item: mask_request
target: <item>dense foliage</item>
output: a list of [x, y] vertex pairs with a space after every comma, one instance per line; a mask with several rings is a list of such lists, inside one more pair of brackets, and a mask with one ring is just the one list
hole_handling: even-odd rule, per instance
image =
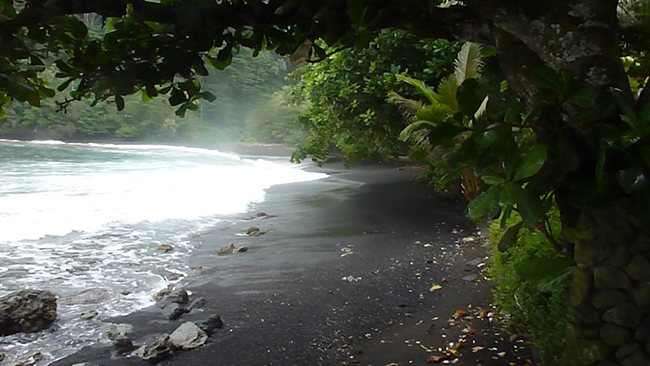
[[[287, 61], [270, 52], [263, 52], [253, 59], [251, 51], [245, 49], [233, 58], [233, 64], [225, 72], [198, 78], [205, 88], [218, 98], [212, 102], [196, 101], [197, 110], [187, 114], [182, 118], [176, 115], [166, 100], [150, 99], [146, 93], [124, 97], [124, 109], [119, 112], [111, 101], [99, 102], [91, 108], [91, 101], [85, 100], [70, 104], [62, 111], [59, 105], [63, 98], [55, 98], [43, 100], [40, 107], [24, 104], [16, 104], [6, 107], [6, 116], [0, 122], [0, 136], [28, 138], [47, 138], [71, 140], [110, 139], [164, 142], [173, 141], [209, 143], [219, 141], [238, 141], [260, 130], [251, 131], [245, 128], [244, 123], [250, 113], [263, 104], [270, 105], [273, 93], [280, 90], [284, 84], [284, 79], [289, 69]], [[55, 83], [53, 65], [45, 69], [49, 74], [48, 80]], [[277, 137], [266, 137], [258, 135], [258, 140], [267, 142], [278, 141]], [[93, 27], [96, 33], [102, 32], [101, 28]]]
[[[500, 250], [497, 244], [502, 240], [504, 233], [497, 220], [489, 228], [490, 239], [492, 243], [492, 263], [489, 270], [490, 276], [494, 282], [494, 303], [513, 329], [513, 333], [523, 333], [536, 347], [545, 363], [550, 364], [557, 361], [565, 344], [568, 306], [568, 288], [570, 284], [570, 272], [564, 271], [557, 278], [531, 280], [524, 275], [529, 263], [535, 260], [555, 260], [561, 258], [561, 254], [554, 250], [540, 232], [522, 228], [515, 242], [506, 250]], [[558, 214], [555, 210], [550, 221], [554, 232], [559, 240], [561, 229]], [[515, 226], [520, 219], [512, 219], [509, 224]]]
[[407, 72], [417, 77], [435, 82], [450, 71], [458, 45], [442, 40], [424, 40], [402, 31], [384, 30], [363, 49], [352, 48], [343, 50], [320, 62], [305, 66], [293, 74], [300, 79], [294, 89], [296, 100], [301, 103], [308, 103], [309, 107], [300, 120], [311, 132], [310, 140], [301, 145], [293, 159], [300, 160], [309, 155], [316, 160], [322, 160], [334, 149], [340, 150], [347, 162], [375, 156], [384, 157], [405, 152], [405, 145], [397, 137], [406, 124], [397, 107], [386, 103], [386, 97], [389, 91], [396, 89], [406, 92], [406, 88], [398, 82], [397, 75]]

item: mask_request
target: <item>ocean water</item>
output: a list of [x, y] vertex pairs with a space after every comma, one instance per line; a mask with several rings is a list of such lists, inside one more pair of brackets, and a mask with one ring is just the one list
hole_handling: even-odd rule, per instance
[[[95, 341], [107, 325], [99, 320], [84, 321], [78, 317], [85, 310], [99, 311], [99, 319], [128, 313], [153, 304], [152, 295], [191, 272], [183, 260], [192, 253], [192, 238], [213, 227], [223, 220], [230, 220], [248, 211], [257, 203], [263, 201], [266, 189], [273, 185], [322, 179], [326, 174], [308, 172], [299, 167], [280, 160], [247, 159], [213, 150], [196, 148], [150, 145], [76, 144], [54, 141], [24, 141], [0, 140], [0, 296], [25, 288], [50, 290], [59, 297], [58, 320], [50, 329], [37, 333], [0, 337], [0, 351], [7, 356], [6, 362], [40, 351], [45, 358], [38, 364], [44, 365]], [[167, 254], [157, 249], [161, 245], [172, 245], [173, 250]]]

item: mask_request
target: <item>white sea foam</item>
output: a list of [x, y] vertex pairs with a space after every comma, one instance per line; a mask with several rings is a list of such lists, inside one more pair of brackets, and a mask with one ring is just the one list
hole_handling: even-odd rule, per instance
[[[0, 347], [11, 359], [40, 349], [46, 356], [45, 364], [97, 339], [104, 323], [81, 321], [78, 316], [83, 310], [96, 309], [102, 318], [128, 313], [152, 303], [152, 294], [167, 286], [169, 272], [187, 275], [190, 271], [183, 259], [192, 252], [191, 235], [218, 224], [221, 220], [248, 211], [251, 204], [264, 200], [265, 190], [272, 185], [321, 179], [327, 175], [307, 172], [295, 165], [258, 159], [242, 159], [238, 156], [205, 149], [157, 145], [67, 144], [59, 141], [21, 142], [0, 140], [0, 286], [0, 295], [23, 288], [52, 289], [60, 299], [58, 327], [36, 334], [5, 337]], [[96, 291], [97, 302], [86, 303], [82, 294], [89, 289]], [[162, 244], [173, 244], [173, 252], [163, 254], [156, 248]]]

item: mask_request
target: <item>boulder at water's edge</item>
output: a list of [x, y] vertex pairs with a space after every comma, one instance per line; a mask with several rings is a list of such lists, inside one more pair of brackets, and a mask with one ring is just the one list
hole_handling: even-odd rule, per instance
[[4, 336], [19, 333], [31, 333], [43, 330], [50, 326], [56, 320], [57, 314], [57, 305], [56, 296], [52, 293], [48, 291], [30, 290], [24, 290], [15, 292], [0, 298], [0, 335]]

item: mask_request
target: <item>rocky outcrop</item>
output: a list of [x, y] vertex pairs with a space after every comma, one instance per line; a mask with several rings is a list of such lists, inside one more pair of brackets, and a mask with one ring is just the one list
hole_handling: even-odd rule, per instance
[[163, 307], [161, 311], [162, 311], [162, 313], [165, 317], [166, 318], [170, 320], [175, 320], [181, 317], [182, 315], [190, 312], [190, 309], [187, 308], [177, 303], [170, 303]]
[[268, 230], [260, 230], [259, 227], [251, 227], [246, 230], [246, 234], [250, 237], [258, 237], [267, 233], [268, 233]]
[[177, 328], [169, 337], [169, 341], [175, 349], [189, 350], [190, 349], [196, 348], [202, 345], [207, 341], [208, 335], [194, 323], [190, 322], [186, 322]]
[[138, 349], [137, 356], [144, 360], [152, 362], [157, 362], [167, 358], [171, 355], [173, 351], [171, 343], [169, 341], [169, 335], [165, 334], [157, 338], [152, 344], [144, 345]]
[[248, 247], [245, 246], [238, 248], [232, 243], [230, 243], [226, 246], [221, 248], [218, 252], [219, 255], [223, 255], [237, 253], [244, 252], [248, 251]]
[[113, 343], [121, 337], [125, 337], [129, 335], [129, 334], [133, 332], [133, 326], [125, 323], [119, 324], [111, 324], [108, 330], [100, 335], [99, 339], [100, 343], [109, 344]]
[[57, 303], [55, 295], [49, 291], [23, 290], [5, 296], [0, 299], [0, 335], [4, 336], [19, 333], [28, 333], [37, 332], [45, 329], [51, 325], [57, 318]]
[[224, 324], [220, 316], [218, 315], [213, 315], [209, 317], [209, 318], [202, 322], [198, 324], [199, 328], [205, 332], [208, 336], [212, 336], [216, 331], [218, 329], [222, 328]]

